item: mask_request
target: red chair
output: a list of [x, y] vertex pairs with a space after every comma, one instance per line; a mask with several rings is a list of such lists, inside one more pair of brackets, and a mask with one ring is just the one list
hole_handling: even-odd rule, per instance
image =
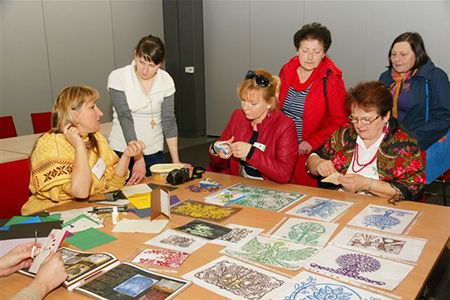
[[40, 113], [31, 113], [31, 117], [34, 131], [35, 134], [49, 131], [51, 128], [51, 123], [52, 113], [50, 112], [44, 112]]
[[30, 178], [30, 158], [18, 160], [4, 163], [0, 163], [0, 189], [2, 193], [0, 200], [0, 218], [9, 218], [17, 215], [21, 215], [21, 207], [28, 199], [30, 195], [29, 188], [28, 189]]
[[4, 117], [0, 117], [0, 138], [4, 138], [15, 137], [17, 136], [17, 132], [15, 127], [13, 117], [11, 116], [2, 116]]

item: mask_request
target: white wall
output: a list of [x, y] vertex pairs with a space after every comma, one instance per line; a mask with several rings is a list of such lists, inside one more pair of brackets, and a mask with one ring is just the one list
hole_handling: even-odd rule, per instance
[[32, 134], [30, 112], [51, 111], [53, 102], [61, 89], [69, 85], [90, 85], [99, 90], [101, 97], [98, 103], [104, 114], [103, 122], [111, 120], [112, 109], [106, 86], [107, 76], [114, 69], [128, 64], [132, 58], [132, 52], [140, 37], [151, 33], [163, 38], [163, 23], [162, 0], [93, 0], [87, 1], [65, 0], [42, 0], [20, 1], [0, 0], [0, 115], [13, 115], [18, 134]]
[[407, 31], [418, 31], [424, 39], [427, 51], [434, 63], [450, 74], [450, 0], [432, 1], [344, 1], [340, 0], [328, 1], [302, 1], [282, 0], [276, 1], [254, 0], [204, 0], [205, 70], [207, 130], [207, 135], [220, 135], [230, 117], [232, 110], [240, 106], [236, 93], [236, 87], [248, 69], [264, 68], [277, 75], [281, 67], [295, 52], [292, 40], [293, 35], [303, 24], [319, 21], [331, 30], [333, 42], [328, 54], [343, 71], [347, 88], [363, 80], [377, 80], [387, 64], [387, 53], [394, 38], [401, 33]]

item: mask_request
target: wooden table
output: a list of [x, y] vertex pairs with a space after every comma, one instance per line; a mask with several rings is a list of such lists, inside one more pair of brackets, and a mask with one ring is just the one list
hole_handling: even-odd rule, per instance
[[[30, 156], [35, 144], [37, 139], [43, 134], [41, 133], [38, 134], [24, 135], [10, 138], [0, 139], [0, 162], [6, 162], [15, 160], [25, 158]], [[108, 139], [112, 126], [112, 122], [100, 124], [100, 132]]]
[[[405, 299], [415, 299], [420, 293], [427, 279], [445, 247], [450, 235], [450, 208], [421, 203], [405, 201], [395, 207], [402, 209], [417, 210], [421, 212], [407, 235], [427, 239], [427, 242], [418, 262], [411, 272], [392, 293]], [[237, 183], [242, 183], [285, 191], [292, 191], [341, 200], [354, 202], [350, 209], [335, 222], [340, 224], [335, 234], [343, 228], [347, 222], [369, 204], [388, 205], [386, 199], [295, 185], [282, 185], [266, 181], [260, 181], [213, 173], [206, 173], [205, 175], [219, 182], [225, 187]], [[105, 251], [113, 253], [122, 261], [131, 261], [140, 251], [150, 247], [143, 243], [156, 235], [152, 234], [134, 233], [111, 233], [112, 225], [109, 215], [105, 215], [105, 227], [100, 230], [117, 237], [118, 240], [96, 248], [90, 251]], [[279, 212], [244, 207], [241, 211], [225, 220], [222, 224], [233, 223], [269, 229], [281, 221], [285, 215], [282, 213], [292, 208], [292, 205]], [[224, 247], [208, 243], [208, 244], [192, 254], [180, 268], [177, 273], [160, 273], [178, 277], [211, 261], [222, 255], [218, 252]], [[14, 274], [9, 277], [0, 279], [0, 299], [4, 299], [12, 295], [21, 288], [30, 283], [31, 278], [20, 274]], [[222, 297], [210, 291], [193, 284], [176, 298], [179, 299], [222, 299]], [[201, 200], [209, 193], [194, 193], [184, 187], [194, 182], [190, 182], [181, 186], [172, 192], [182, 200], [190, 199]], [[46, 299], [87, 299], [87, 297], [77, 292], [70, 293], [65, 289], [61, 287], [51, 293]], [[193, 219], [187, 217], [173, 215], [166, 229], [171, 228], [187, 223]], [[76, 208], [90, 205], [82, 202], [73, 202], [54, 208], [58, 210]], [[289, 276], [295, 276], [299, 271], [276, 270]], [[126, 215], [121, 214], [121, 218], [136, 218], [131, 212]], [[368, 289], [386, 294], [386, 290]]]

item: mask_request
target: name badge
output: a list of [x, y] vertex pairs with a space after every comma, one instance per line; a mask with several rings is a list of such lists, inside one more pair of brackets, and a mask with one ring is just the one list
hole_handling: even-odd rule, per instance
[[263, 152], [265, 151], [266, 147], [266, 145], [256, 142], [252, 145], [257, 148]]
[[95, 175], [98, 180], [100, 180], [104, 174], [107, 166], [106, 165], [103, 159], [100, 157], [91, 170], [94, 175]]

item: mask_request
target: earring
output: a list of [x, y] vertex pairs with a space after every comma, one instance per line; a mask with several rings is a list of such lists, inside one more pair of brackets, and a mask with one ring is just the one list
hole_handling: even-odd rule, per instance
[[388, 132], [388, 123], [384, 123], [386, 124], [383, 126], [382, 132], [385, 134], [389, 133]]

